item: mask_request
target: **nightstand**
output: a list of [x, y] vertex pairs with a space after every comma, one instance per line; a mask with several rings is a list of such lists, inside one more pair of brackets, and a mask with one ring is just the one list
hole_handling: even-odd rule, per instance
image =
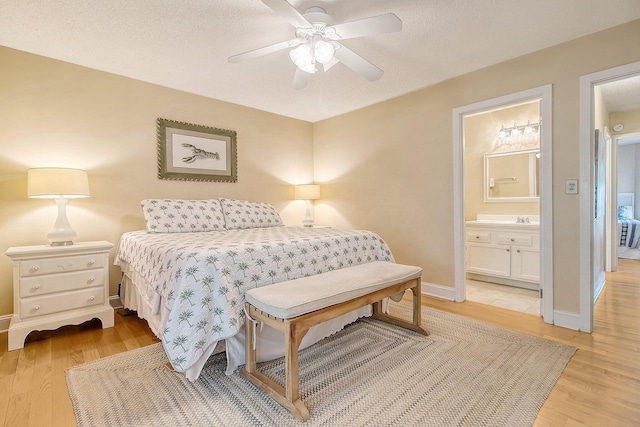
[[34, 246], [12, 247], [7, 250], [6, 255], [13, 260], [14, 312], [8, 332], [8, 351], [24, 348], [24, 340], [30, 332], [38, 330], [53, 330], [68, 324], [77, 324], [96, 318], [101, 320], [103, 328], [112, 327], [114, 323], [114, 312], [109, 303], [108, 293], [109, 277], [109, 252], [114, 245], [104, 240], [94, 242], [82, 242], [67, 246]]

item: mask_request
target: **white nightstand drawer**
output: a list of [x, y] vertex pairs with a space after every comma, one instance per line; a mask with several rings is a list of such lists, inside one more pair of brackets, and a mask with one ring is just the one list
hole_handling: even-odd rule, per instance
[[525, 246], [532, 246], [533, 236], [529, 235], [520, 235], [498, 234], [496, 239], [498, 244], [518, 245]]
[[94, 269], [91, 270], [57, 274], [29, 277], [20, 280], [20, 296], [21, 298], [43, 295], [51, 293], [105, 285], [104, 280], [105, 274], [104, 269]]
[[60, 273], [104, 267], [103, 258], [100, 254], [73, 256], [50, 258], [43, 258], [35, 260], [25, 260], [20, 263], [20, 276], [25, 277], [45, 274]]
[[104, 287], [96, 287], [77, 291], [66, 292], [49, 296], [36, 297], [25, 299], [20, 301], [21, 311], [22, 318], [28, 318], [85, 307], [101, 304], [104, 302]]

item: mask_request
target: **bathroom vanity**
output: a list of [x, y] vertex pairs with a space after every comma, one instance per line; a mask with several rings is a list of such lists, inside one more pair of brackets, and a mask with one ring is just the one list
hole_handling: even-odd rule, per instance
[[540, 282], [540, 248], [539, 215], [496, 215], [478, 214], [476, 220], [466, 222], [466, 254], [465, 261], [467, 278], [472, 279], [537, 290]]

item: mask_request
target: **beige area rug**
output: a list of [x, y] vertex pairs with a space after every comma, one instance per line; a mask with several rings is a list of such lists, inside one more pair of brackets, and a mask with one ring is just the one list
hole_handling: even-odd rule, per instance
[[[423, 307], [423, 323], [432, 333], [427, 337], [375, 320], [363, 319], [300, 353], [301, 396], [312, 415], [307, 423], [298, 422], [284, 409], [236, 373], [230, 376], [225, 375], [226, 362], [224, 354], [211, 357], [199, 379], [192, 384], [182, 375], [168, 371], [164, 366], [167, 360], [160, 343], [102, 359], [70, 369], [67, 374], [67, 382], [78, 426], [376, 426], [532, 426], [539, 410], [576, 349], [547, 340], [510, 331], [455, 315]], [[282, 380], [284, 376], [283, 358], [261, 364], [261, 370]], [[410, 306], [406, 303], [392, 303], [393, 314], [410, 317]]]

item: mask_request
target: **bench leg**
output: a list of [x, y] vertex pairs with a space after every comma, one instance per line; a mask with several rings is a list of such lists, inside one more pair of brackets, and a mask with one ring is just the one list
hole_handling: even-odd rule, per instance
[[299, 390], [299, 364], [298, 359], [299, 351], [299, 347], [303, 338], [309, 330], [298, 330], [297, 325], [287, 322], [287, 327], [285, 333], [285, 388], [287, 404], [284, 406], [298, 419], [302, 421], [307, 421], [310, 416], [308, 409], [300, 399]]
[[287, 409], [299, 420], [305, 422], [311, 417], [308, 409], [301, 400], [299, 394], [299, 383], [298, 350], [301, 342], [308, 330], [298, 328], [287, 321], [283, 323], [285, 338], [285, 383], [284, 387], [257, 370], [254, 334], [255, 325], [248, 317], [245, 322], [245, 368], [240, 369], [240, 375], [251, 382], [257, 387]]
[[406, 328], [423, 335], [427, 336], [431, 333], [422, 327], [421, 322], [421, 278], [416, 278], [414, 286], [410, 288], [413, 296], [413, 318], [412, 322], [409, 322], [382, 312], [382, 302], [380, 301], [373, 303], [373, 318], [380, 320]]

